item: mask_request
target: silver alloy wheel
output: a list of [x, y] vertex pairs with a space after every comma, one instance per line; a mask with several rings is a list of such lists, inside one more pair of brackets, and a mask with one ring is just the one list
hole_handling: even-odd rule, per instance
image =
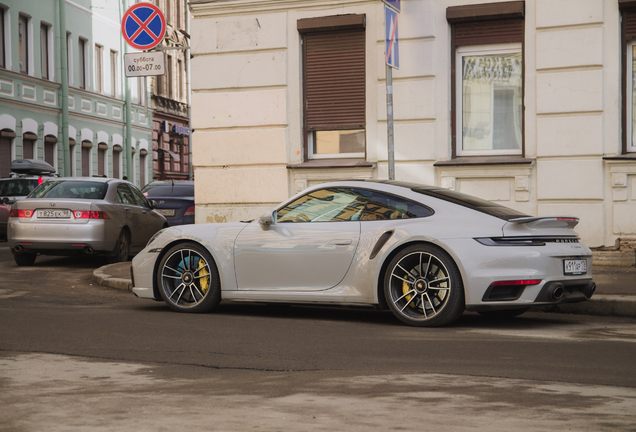
[[164, 295], [164, 299], [171, 304], [180, 308], [191, 308], [199, 305], [209, 291], [211, 282], [211, 269], [210, 264], [206, 258], [198, 251], [192, 248], [181, 248], [172, 253], [168, 258], [164, 260], [160, 272], [159, 278]]
[[404, 255], [393, 267], [390, 274], [388, 292], [389, 296], [387, 300], [391, 302], [394, 310], [409, 320], [427, 321], [439, 315], [449, 302], [451, 291], [455, 289], [452, 285], [452, 281], [449, 271], [441, 260], [433, 253], [419, 251]]

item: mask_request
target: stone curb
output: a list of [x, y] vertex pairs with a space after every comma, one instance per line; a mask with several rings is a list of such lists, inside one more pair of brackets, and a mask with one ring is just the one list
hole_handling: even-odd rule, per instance
[[109, 287], [128, 291], [132, 291], [132, 282], [130, 279], [118, 278], [113, 277], [108, 274], [108, 268], [118, 264], [112, 264], [104, 266], [94, 270], [92, 277], [93, 281], [101, 285]]
[[[596, 315], [609, 316], [636, 317], [636, 296], [620, 295], [594, 295], [592, 299], [584, 302], [564, 304], [552, 306], [536, 306], [532, 308], [534, 311]], [[129, 279], [111, 277], [108, 273], [108, 268], [118, 264], [110, 264], [94, 270], [92, 278], [97, 284], [127, 291], [132, 291], [132, 281]]]

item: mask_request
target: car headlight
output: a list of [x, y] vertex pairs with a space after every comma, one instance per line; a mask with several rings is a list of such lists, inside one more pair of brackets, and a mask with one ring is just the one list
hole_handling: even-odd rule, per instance
[[159, 236], [167, 229], [165, 228], [162, 229], [158, 231], [151, 237], [146, 246], [148, 246]]

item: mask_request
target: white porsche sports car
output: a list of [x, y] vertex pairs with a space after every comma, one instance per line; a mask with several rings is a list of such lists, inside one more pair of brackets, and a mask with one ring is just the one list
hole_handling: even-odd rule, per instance
[[466, 310], [497, 316], [512, 317], [523, 313], [531, 306], [583, 301], [591, 297], [596, 289], [591, 274], [592, 255], [573, 229], [579, 221], [573, 217], [532, 217], [500, 205], [442, 188], [392, 181], [367, 181], [353, 180], [320, 184], [303, 191], [255, 221], [239, 223], [184, 225], [165, 229], [157, 233], [133, 260], [133, 292], [139, 297], [165, 301], [172, 309], [183, 312], [205, 312], [214, 309], [222, 300], [303, 304], [367, 305], [389, 310], [404, 323], [417, 326], [441, 326], [453, 322]]

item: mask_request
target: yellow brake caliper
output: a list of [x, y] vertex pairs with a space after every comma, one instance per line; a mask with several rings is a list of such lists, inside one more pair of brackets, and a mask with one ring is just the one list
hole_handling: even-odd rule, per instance
[[[407, 282], [403, 282], [403, 284], [402, 291], [403, 289], [403, 294], [407, 294], [411, 290], [408, 285]], [[410, 294], [405, 297], [408, 303], [409, 302], [410, 302], [413, 296], [414, 295]], [[409, 306], [413, 308], [415, 308], [416, 307], [414, 303], [409, 303]], [[409, 277], [407, 276], [409, 275], [405, 276], [405, 279]]]
[[203, 259], [199, 259], [199, 263], [198, 268], [196, 274], [200, 277], [199, 280], [200, 286], [204, 294], [206, 294], [209, 288], [209, 284], [210, 280], [209, 273], [204, 267], [206, 267], [205, 261]]

